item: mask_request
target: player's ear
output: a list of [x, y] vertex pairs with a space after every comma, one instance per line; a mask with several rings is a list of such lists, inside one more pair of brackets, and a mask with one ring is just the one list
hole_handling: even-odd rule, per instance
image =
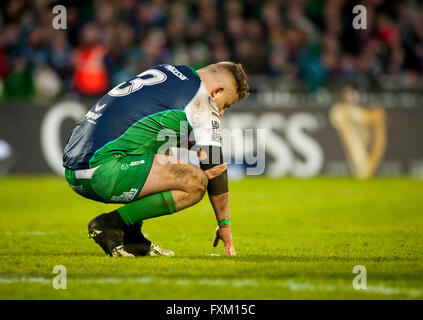
[[213, 99], [216, 95], [217, 94], [221, 93], [225, 90], [224, 89], [223, 87], [215, 87], [211, 92], [211, 96]]

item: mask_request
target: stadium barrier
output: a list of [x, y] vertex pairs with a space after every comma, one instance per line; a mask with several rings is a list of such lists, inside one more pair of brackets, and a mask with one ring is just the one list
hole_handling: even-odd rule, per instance
[[[224, 139], [224, 152], [226, 161], [237, 162], [229, 166], [233, 177], [245, 174], [247, 168], [262, 166], [263, 170], [253, 170], [251, 174], [265, 174], [276, 177], [286, 176], [311, 177], [318, 175], [344, 176], [353, 174], [358, 177], [396, 175], [404, 175], [423, 176], [423, 127], [421, 123], [423, 116], [423, 107], [384, 107], [377, 117], [367, 109], [361, 108], [367, 122], [353, 121], [348, 124], [348, 112], [338, 112], [336, 117], [331, 115], [332, 108], [329, 104], [312, 107], [306, 105], [287, 107], [251, 104], [260, 100], [253, 96], [252, 102], [235, 107], [222, 118], [223, 126], [230, 133]], [[68, 135], [78, 120], [82, 118], [93, 104], [92, 101], [62, 101], [47, 107], [28, 103], [8, 102], [0, 102], [0, 175], [15, 174], [62, 173], [61, 161], [63, 149]], [[256, 157], [245, 158], [245, 153], [256, 155], [261, 152], [265, 153], [262, 158]], [[257, 128], [264, 132], [264, 136], [259, 137]], [[260, 161], [265, 163], [251, 163], [251, 159]]]

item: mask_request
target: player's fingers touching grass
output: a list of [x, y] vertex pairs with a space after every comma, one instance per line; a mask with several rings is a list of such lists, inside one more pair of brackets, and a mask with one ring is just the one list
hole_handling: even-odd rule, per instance
[[236, 255], [235, 249], [234, 249], [233, 245], [229, 245], [225, 247], [225, 255], [234, 256]]
[[221, 238], [224, 243], [224, 251], [225, 255], [233, 256], [236, 255], [235, 250], [233, 244], [232, 236], [230, 227], [228, 226], [229, 227], [224, 226], [226, 227], [219, 227], [219, 233]]
[[236, 255], [236, 253], [233, 244], [231, 230], [229, 226], [227, 227], [217, 227], [216, 232], [215, 238], [213, 243], [213, 247], [217, 246], [219, 242], [219, 240], [222, 240], [224, 244], [224, 254], [232, 256]]

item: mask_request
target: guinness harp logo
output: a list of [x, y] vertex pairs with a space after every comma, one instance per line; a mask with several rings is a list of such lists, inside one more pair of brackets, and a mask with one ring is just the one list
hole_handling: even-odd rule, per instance
[[372, 177], [382, 159], [386, 146], [386, 118], [385, 111], [382, 107], [366, 108], [360, 106], [356, 104], [357, 93], [352, 88], [345, 88], [342, 93], [342, 101], [334, 105], [330, 113], [330, 120], [337, 132], [345, 153], [352, 173], [355, 177], [362, 178]]

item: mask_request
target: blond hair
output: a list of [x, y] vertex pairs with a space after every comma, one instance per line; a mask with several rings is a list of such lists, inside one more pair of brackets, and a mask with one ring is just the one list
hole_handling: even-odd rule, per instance
[[247, 77], [242, 65], [240, 63], [236, 63], [229, 61], [219, 62], [205, 67], [203, 70], [208, 71], [221, 71], [222, 69], [228, 72], [232, 75], [236, 85], [236, 92], [238, 95], [238, 101], [242, 100], [249, 96], [249, 87], [247, 83]]

